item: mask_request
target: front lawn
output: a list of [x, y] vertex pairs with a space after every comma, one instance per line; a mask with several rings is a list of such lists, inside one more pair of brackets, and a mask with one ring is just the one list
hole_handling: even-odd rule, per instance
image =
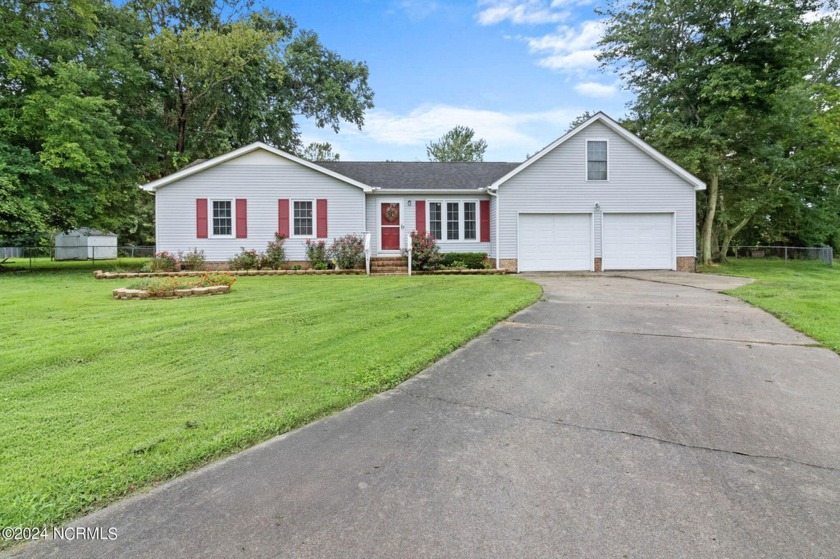
[[139, 489], [351, 405], [404, 380], [505, 317], [539, 299], [539, 286], [515, 277], [495, 276], [433, 277], [295, 276], [238, 278], [230, 295], [153, 301], [115, 301], [110, 294], [124, 282], [93, 279], [90, 272], [1, 274], [0, 360], [0, 526], [36, 526], [59, 523]]
[[840, 354], [840, 266], [831, 267], [822, 262], [791, 260], [786, 263], [782, 260], [732, 259], [726, 264], [704, 270], [705, 272], [756, 278], [754, 283], [726, 292], [772, 313], [789, 325], [817, 340]]

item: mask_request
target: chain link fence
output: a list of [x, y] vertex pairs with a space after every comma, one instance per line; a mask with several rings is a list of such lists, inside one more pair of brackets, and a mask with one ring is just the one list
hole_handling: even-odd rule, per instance
[[833, 267], [833, 248], [828, 246], [822, 247], [801, 247], [779, 246], [736, 246], [729, 249], [735, 259], [742, 258], [767, 258], [782, 259], [786, 262], [790, 260], [820, 260]]
[[107, 246], [103, 245], [59, 246], [52, 245], [48, 246], [26, 246], [0, 247], [0, 271], [10, 271], [24, 269], [57, 269], [87, 267], [94, 269], [100, 266], [127, 267], [135, 266], [139, 268], [145, 260], [153, 257], [155, 253], [155, 246], [135, 246], [131, 245], [119, 246], [113, 245]]

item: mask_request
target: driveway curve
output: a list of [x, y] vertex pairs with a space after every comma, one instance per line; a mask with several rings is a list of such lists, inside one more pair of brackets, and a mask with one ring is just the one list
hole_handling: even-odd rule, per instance
[[11, 557], [163, 557], [367, 557], [829, 557], [840, 547], [840, 357], [758, 309], [716, 292], [737, 280], [672, 273], [616, 275], [530, 275], [545, 288], [543, 298], [397, 388], [350, 409], [273, 440], [77, 521], [73, 526], [117, 528], [117, 540], [46, 541], [13, 550]]

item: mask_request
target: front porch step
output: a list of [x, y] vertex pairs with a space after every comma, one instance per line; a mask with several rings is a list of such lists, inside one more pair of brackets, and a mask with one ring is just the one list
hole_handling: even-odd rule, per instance
[[370, 276], [406, 276], [408, 275], [407, 268], [405, 271], [399, 272], [377, 272], [371, 271]]
[[383, 266], [375, 267], [371, 266], [371, 273], [389, 273], [391, 272], [396, 273], [401, 272], [407, 274], [408, 270], [407, 266]]

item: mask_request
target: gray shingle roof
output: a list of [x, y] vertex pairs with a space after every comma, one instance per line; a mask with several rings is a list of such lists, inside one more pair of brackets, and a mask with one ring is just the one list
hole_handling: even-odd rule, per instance
[[520, 163], [492, 162], [459, 163], [439, 162], [358, 162], [324, 161], [316, 164], [372, 187], [412, 190], [478, 189], [486, 187], [521, 164]]

